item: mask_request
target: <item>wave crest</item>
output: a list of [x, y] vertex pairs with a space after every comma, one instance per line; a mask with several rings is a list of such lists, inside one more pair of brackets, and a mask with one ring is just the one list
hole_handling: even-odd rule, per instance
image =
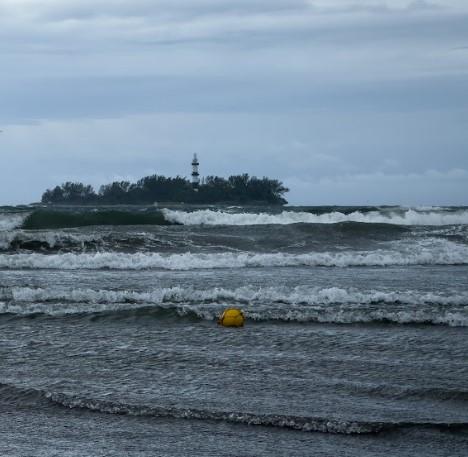
[[166, 255], [155, 253], [126, 253], [112, 252], [52, 254], [46, 255], [37, 253], [27, 254], [0, 254], [0, 268], [9, 269], [100, 269], [133, 270], [154, 269], [177, 270], [257, 267], [293, 267], [297, 266], [310, 267], [320, 266], [333, 267], [341, 267], [411, 265], [461, 265], [468, 264], [468, 246], [445, 240], [428, 239], [422, 242], [405, 245], [395, 245], [395, 249], [379, 249], [372, 251], [316, 252], [301, 254], [277, 253], [233, 253], [229, 252], [219, 253], [185, 253]]
[[333, 224], [345, 222], [378, 223], [401, 225], [445, 225], [468, 224], [468, 210], [448, 211], [435, 209], [424, 211], [413, 209], [404, 209], [380, 211], [370, 211], [366, 212], [356, 211], [349, 213], [334, 211], [322, 214], [316, 214], [300, 211], [284, 211], [278, 214], [260, 213], [241, 213], [209, 210], [183, 211], [163, 209], [162, 212], [166, 220], [185, 225], [246, 225], [307, 223], [320, 224]]
[[125, 403], [75, 397], [58, 393], [47, 392], [45, 397], [59, 405], [72, 409], [84, 409], [108, 414], [112, 414], [149, 417], [168, 417], [178, 419], [219, 421], [238, 424], [266, 426], [291, 429], [308, 432], [318, 432], [340, 434], [360, 434], [377, 433], [385, 429], [392, 428], [399, 424], [389, 424], [382, 422], [350, 421], [322, 418], [267, 414], [257, 414], [245, 412], [206, 410], [206, 409], [146, 406], [134, 405]]
[[0, 313], [18, 316], [28, 316], [40, 314], [51, 316], [93, 315], [97, 317], [123, 317], [184, 318], [200, 320], [215, 320], [228, 304], [242, 307], [248, 320], [262, 322], [314, 322], [343, 324], [384, 322], [402, 324], [425, 324], [459, 326], [468, 326], [468, 293], [437, 294], [414, 291], [396, 292], [370, 290], [364, 291], [336, 288], [318, 288], [302, 286], [291, 288], [278, 287], [256, 288], [247, 286], [234, 289], [215, 288], [203, 290], [177, 287], [156, 289], [148, 292], [121, 290], [64, 289], [58, 290], [27, 288], [0, 289]]

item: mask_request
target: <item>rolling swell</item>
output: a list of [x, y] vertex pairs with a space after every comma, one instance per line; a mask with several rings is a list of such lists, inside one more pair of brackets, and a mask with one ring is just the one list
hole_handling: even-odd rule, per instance
[[78, 251], [95, 250], [105, 246], [107, 237], [99, 234], [87, 234], [69, 233], [53, 231], [31, 231], [15, 230], [6, 232], [0, 233], [0, 250], [5, 251], [25, 251], [48, 252], [72, 250]]
[[382, 247], [381, 242], [398, 241], [402, 243], [437, 240], [441, 242], [445, 240], [464, 245], [468, 245], [468, 226], [452, 226], [441, 228], [413, 230], [407, 227], [388, 224], [370, 224], [355, 222], [344, 222], [330, 225], [301, 223], [288, 225], [238, 226], [234, 232], [230, 226], [188, 227], [147, 226], [127, 228], [111, 226], [80, 228], [29, 230], [18, 229], [0, 232], [0, 252], [36, 252], [43, 253], [66, 252], [183, 252], [188, 250], [233, 251], [242, 251], [262, 253], [323, 251], [329, 248], [336, 250], [336, 246], [367, 250]]
[[96, 399], [42, 389], [15, 386], [11, 384], [0, 383], [1, 402], [5, 400], [22, 404], [38, 402], [47, 402], [51, 405], [62, 408], [108, 414], [153, 418], [165, 418], [223, 422], [253, 426], [263, 426], [295, 430], [305, 432], [316, 432], [351, 435], [360, 434], [374, 434], [388, 430], [413, 427], [427, 427], [452, 430], [463, 430], [468, 427], [468, 423], [458, 422], [395, 422], [352, 420], [343, 420], [332, 418], [275, 414], [265, 414], [236, 411], [222, 411], [209, 409], [189, 408], [183, 408], [172, 406], [161, 406], [130, 404], [125, 402]]
[[8, 306], [0, 306], [0, 316], [11, 316], [17, 318], [37, 318], [43, 316], [58, 318], [69, 317], [83, 317], [92, 321], [104, 319], [115, 320], [133, 318], [150, 318], [160, 320], [179, 320], [184, 319], [193, 321], [208, 320], [214, 320], [218, 315], [214, 312], [205, 312], [182, 305], [130, 305], [126, 303], [117, 303], [105, 305], [102, 304], [85, 307], [81, 306], [55, 307], [48, 304], [35, 303], [29, 306], [22, 307]]
[[122, 231], [111, 228], [106, 230], [102, 229], [98, 231], [91, 230], [83, 232], [71, 229], [61, 230], [28, 231], [24, 230], [17, 230], [6, 232], [0, 232], [0, 251], [9, 252], [37, 252], [41, 253], [72, 252], [90, 252], [113, 251], [119, 252], [167, 251], [176, 248], [186, 248], [190, 240], [179, 239], [175, 236], [171, 237], [167, 234], [157, 234], [146, 231]]
[[[213, 249], [259, 251], [268, 252], [281, 249], [302, 251], [340, 244], [369, 246], [373, 241], [391, 241], [409, 233], [409, 228], [387, 224], [368, 224], [353, 222], [345, 222], [331, 225], [302, 223], [285, 226], [258, 226], [254, 228], [250, 226], [237, 227], [235, 235], [230, 227], [223, 226], [197, 227], [184, 228], [180, 227], [153, 227], [125, 229], [108, 226], [94, 227], [85, 229], [69, 228], [62, 229], [26, 230], [19, 229], [0, 232], [0, 251], [9, 252], [59, 252], [122, 251], [126, 252], [198, 249]], [[436, 236], [444, 237], [442, 233], [437, 232]]]
[[[322, 418], [297, 416], [264, 414], [258, 414], [243, 412], [209, 410], [205, 409], [144, 406], [108, 401], [86, 399], [55, 393], [46, 393], [46, 398], [59, 405], [72, 409], [83, 409], [102, 413], [146, 417], [166, 417], [180, 419], [214, 421], [220, 421], [237, 424], [277, 427], [307, 432], [317, 432], [341, 434], [354, 434], [377, 433], [383, 430], [393, 428], [399, 425], [381, 422], [350, 421]], [[460, 426], [464, 424], [456, 424]]]
[[334, 381], [326, 380], [327, 384], [341, 391], [345, 391], [351, 394], [364, 394], [368, 396], [395, 399], [418, 399], [443, 401], [468, 402], [468, 390], [464, 389], [436, 387], [432, 386], [426, 387], [419, 386], [417, 387], [401, 385], [383, 382], [380, 384], [360, 383], [352, 382]]
[[97, 225], [172, 225], [177, 223], [166, 220], [161, 212], [138, 212], [110, 210], [88, 211], [75, 212], [67, 211], [45, 210], [36, 210], [27, 216], [23, 222], [21, 228], [26, 229], [48, 229], [67, 228]]

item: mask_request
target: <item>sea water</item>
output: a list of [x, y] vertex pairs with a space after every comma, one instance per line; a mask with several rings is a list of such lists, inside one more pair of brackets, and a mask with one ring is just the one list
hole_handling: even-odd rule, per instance
[[[56, 223], [58, 209], [2, 208], [0, 216], [0, 454], [11, 456], [170, 456], [193, 455], [232, 456], [468, 456], [468, 208], [207, 207], [176, 207], [162, 208], [120, 208], [119, 225], [115, 225], [110, 211], [104, 225], [73, 227], [80, 215], [100, 212], [102, 208], [60, 208], [60, 224]], [[216, 319], [226, 307], [241, 307], [246, 317], [246, 326], [234, 329], [217, 326]], [[171, 225], [132, 225], [136, 213], [157, 212]], [[41, 229], [22, 229], [28, 217], [40, 211]], [[67, 224], [67, 214], [73, 214], [73, 223]]]

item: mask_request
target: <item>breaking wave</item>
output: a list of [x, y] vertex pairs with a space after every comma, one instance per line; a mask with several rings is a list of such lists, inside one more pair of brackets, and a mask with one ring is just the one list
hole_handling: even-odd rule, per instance
[[165, 255], [158, 253], [130, 253], [109, 252], [52, 254], [48, 255], [36, 253], [28, 254], [0, 254], [0, 269], [104, 269], [127, 270], [157, 269], [178, 270], [259, 267], [281, 267], [308, 266], [341, 267], [411, 265], [459, 265], [468, 264], [468, 246], [442, 239], [427, 239], [422, 242], [396, 245], [394, 249], [379, 249], [372, 251], [316, 252], [300, 254], [278, 253], [249, 253], [245, 252], [235, 253], [231, 252], [215, 253], [185, 253]]
[[21, 387], [0, 382], [0, 389], [2, 396], [18, 403], [27, 402], [47, 402], [51, 405], [63, 408], [88, 411], [106, 414], [121, 415], [137, 417], [162, 418], [223, 422], [253, 426], [263, 426], [295, 430], [305, 432], [315, 432], [352, 435], [359, 434], [375, 434], [383, 431], [401, 428], [416, 427], [428, 427], [453, 430], [465, 429], [468, 424], [463, 422], [404, 422], [400, 421], [388, 422], [381, 421], [347, 420], [332, 418], [275, 414], [266, 414], [237, 411], [225, 411], [213, 409], [187, 408], [172, 406], [135, 404], [124, 402], [89, 398], [42, 389], [27, 387]]
[[413, 209], [404, 209], [381, 211], [370, 211], [366, 212], [356, 211], [349, 213], [334, 211], [322, 214], [315, 214], [308, 212], [284, 211], [278, 214], [260, 213], [239, 213], [209, 210], [199, 210], [190, 212], [166, 209], [161, 210], [168, 221], [185, 225], [244, 225], [277, 224], [311, 223], [318, 224], [332, 224], [344, 222], [379, 223], [402, 225], [433, 225], [438, 226], [443, 225], [468, 224], [468, 210], [448, 211], [432, 209], [425, 211]]
[[[397, 239], [409, 234], [409, 228], [387, 224], [348, 223], [337, 223], [332, 226], [320, 224], [298, 224], [287, 226], [263, 226], [262, 231], [256, 226], [238, 227], [235, 234], [226, 226], [212, 226], [205, 231], [200, 227], [180, 228], [154, 227], [145, 229], [141, 228], [104, 227], [33, 230], [18, 229], [0, 232], [0, 251], [11, 252], [68, 252], [121, 251], [125, 252], [148, 251], [156, 252], [195, 249], [253, 250], [258, 251], [294, 248], [300, 247], [306, 251], [308, 247], [330, 245], [337, 239], [342, 243], [354, 245], [358, 242], [372, 244], [374, 240], [383, 241]], [[435, 236], [459, 239], [463, 241], [466, 234], [462, 229], [466, 226], [453, 226], [433, 231]]]
[[377, 303], [386, 304], [428, 304], [451, 305], [468, 305], [468, 292], [450, 294], [437, 294], [432, 292], [422, 293], [418, 291], [380, 291], [376, 290], [362, 291], [355, 289], [346, 289], [335, 287], [323, 288], [304, 286], [288, 287], [262, 287], [245, 286], [233, 289], [216, 287], [209, 289], [196, 289], [192, 287], [176, 287], [160, 288], [145, 292], [129, 290], [87, 289], [51, 289], [24, 287], [0, 288], [0, 300], [11, 300], [17, 302], [26, 302], [39, 301], [43, 302], [54, 301], [81, 303], [113, 303], [117, 302], [140, 303], [187, 302], [187, 301], [208, 303], [225, 301], [238, 303], [297, 304], [319, 305], [340, 304], [373, 304]]
[[28, 215], [28, 213], [2, 212], [0, 215], [0, 232], [12, 230], [22, 225], [25, 219]]
[[9, 252], [39, 252], [43, 253], [56, 252], [96, 252], [104, 250], [129, 252], [154, 250], [165, 251], [180, 247], [190, 247], [190, 239], [181, 239], [176, 236], [171, 237], [166, 234], [156, 234], [145, 231], [130, 231], [102, 230], [96, 231], [79, 232], [74, 230], [53, 230], [35, 231], [17, 230], [0, 232], [0, 251]]
[[156, 289], [148, 292], [121, 290], [66, 289], [56, 290], [22, 287], [0, 289], [0, 313], [18, 316], [28, 316], [42, 314], [49, 316], [94, 315], [101, 317], [127, 317], [131, 316], [150, 317], [161, 319], [185, 317], [198, 320], [215, 320], [227, 305], [242, 307], [247, 318], [254, 321], [297, 322], [314, 322], [343, 324], [384, 322], [402, 324], [425, 324], [459, 326], [468, 326], [468, 293], [439, 294], [414, 291], [396, 292], [371, 290], [361, 291], [351, 289], [298, 286], [293, 288], [277, 287], [255, 288], [250, 285], [236, 289], [214, 288], [204, 290], [177, 287]]
[[203, 210], [185, 211], [168, 209], [156, 210], [152, 208], [144, 208], [138, 211], [134, 210], [85, 209], [75, 210], [37, 209], [31, 212], [0, 212], [0, 231], [10, 230], [17, 228], [37, 230], [80, 227], [94, 225], [106, 226], [111, 225], [169, 225], [173, 224], [194, 225], [262, 225], [268, 224], [281, 225], [301, 223], [318, 224], [333, 224], [347, 222], [355, 222], [375, 224], [390, 224], [408, 226], [418, 225], [435, 226], [468, 224], [468, 209], [464, 208], [455, 209], [430, 207], [426, 208], [362, 208], [350, 210], [317, 207], [308, 211], [299, 211], [285, 210], [279, 213], [261, 212], [239, 212], [242, 208], [236, 208], [225, 210], [202, 209]]
[[13, 230], [11, 231], [0, 232], [0, 250], [21, 250], [46, 251], [68, 249], [75, 249], [84, 250], [87, 248], [96, 248], [104, 245], [106, 238], [99, 234], [83, 234], [47, 231], [39, 232], [36, 231], [32, 232], [20, 230]]

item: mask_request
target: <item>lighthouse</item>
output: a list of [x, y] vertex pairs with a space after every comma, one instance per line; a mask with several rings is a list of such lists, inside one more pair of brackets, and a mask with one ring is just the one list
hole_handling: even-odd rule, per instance
[[195, 191], [198, 191], [199, 183], [200, 179], [199, 178], [199, 174], [198, 169], [199, 163], [197, 158], [197, 154], [195, 153], [191, 164], [192, 166], [192, 186]]

